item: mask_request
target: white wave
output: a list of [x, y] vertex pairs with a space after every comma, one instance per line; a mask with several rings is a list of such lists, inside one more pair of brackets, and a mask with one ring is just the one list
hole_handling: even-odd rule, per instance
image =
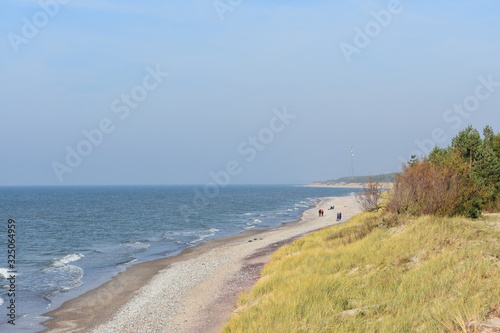
[[249, 230], [255, 228], [255, 226], [249, 226], [242, 228], [245, 230]]
[[0, 279], [6, 279], [11, 275], [19, 275], [16, 273], [9, 273], [9, 269], [5, 268], [0, 268]]
[[0, 297], [0, 307], [4, 304], [4, 300]]
[[125, 244], [125, 246], [126, 246], [132, 249], [137, 250], [147, 250], [150, 246], [150, 244], [145, 243], [141, 242], [133, 241]]
[[133, 257], [129, 257], [129, 258], [120, 262], [115, 263], [115, 266], [118, 266], [132, 263], [137, 261], [138, 259]]
[[189, 244], [194, 244], [202, 241], [207, 238], [215, 235], [220, 230], [215, 228], [210, 228], [210, 229], [202, 231], [200, 235], [200, 233], [197, 234], [198, 238], [195, 240], [188, 243]]
[[167, 237], [163, 238], [164, 241], [168, 241], [173, 242], [177, 244], [182, 244], [182, 240], [181, 242], [180, 240], [169, 237]]
[[259, 224], [263, 222], [259, 219], [253, 219], [252, 222], [245, 223], [247, 224], [245, 225], [250, 225], [248, 226]]
[[69, 254], [64, 256], [60, 258], [55, 260], [52, 264], [52, 266], [57, 267], [61, 267], [73, 262], [77, 261], [84, 257], [84, 255], [79, 253], [77, 254]]
[[63, 291], [72, 289], [80, 286], [83, 284], [82, 279], [84, 275], [84, 270], [80, 267], [70, 264], [76, 262], [85, 256], [79, 252], [75, 254], [69, 254], [56, 259], [54, 261], [50, 266], [43, 269], [42, 272], [46, 274], [50, 279], [51, 283], [48, 283], [54, 290], [46, 296], [51, 296]]
[[242, 215], [247, 216], [253, 216], [260, 217], [264, 217], [267, 216], [260, 213], [245, 213]]

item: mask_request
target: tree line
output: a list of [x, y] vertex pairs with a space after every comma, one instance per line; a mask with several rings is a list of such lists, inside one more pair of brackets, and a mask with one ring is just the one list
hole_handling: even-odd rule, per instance
[[491, 126], [484, 127], [482, 134], [471, 126], [469, 126], [452, 139], [451, 145], [445, 148], [435, 147], [428, 156], [419, 158], [413, 154], [409, 163], [403, 165], [403, 171], [396, 175], [393, 188], [390, 193], [387, 205], [388, 211], [399, 214], [425, 215], [430, 214], [441, 216], [464, 216], [476, 218], [484, 211], [498, 211], [500, 207], [500, 133], [495, 134]]

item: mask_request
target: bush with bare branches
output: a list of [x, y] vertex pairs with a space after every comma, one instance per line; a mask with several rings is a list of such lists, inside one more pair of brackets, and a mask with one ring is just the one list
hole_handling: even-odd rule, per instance
[[380, 206], [380, 202], [383, 190], [383, 186], [378, 182], [374, 182], [370, 176], [369, 182], [363, 185], [363, 191], [356, 193], [356, 199], [359, 204], [364, 211], [375, 211], [381, 208]]

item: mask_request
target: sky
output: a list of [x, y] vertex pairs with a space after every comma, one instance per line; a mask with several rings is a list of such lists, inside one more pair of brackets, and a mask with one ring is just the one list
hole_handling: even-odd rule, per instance
[[160, 184], [301, 184], [347, 176], [351, 169], [351, 146], [354, 151], [354, 175], [372, 175], [398, 171], [411, 154], [426, 155], [433, 146], [449, 146], [452, 137], [469, 124], [480, 130], [488, 124], [500, 132], [500, 2], [493, 0], [466, 1], [394, 0], [389, 1], [193, 0], [180, 1], [82, 0], [5, 0], [0, 2], [0, 157], [0, 186], [33, 185], [111, 185]]

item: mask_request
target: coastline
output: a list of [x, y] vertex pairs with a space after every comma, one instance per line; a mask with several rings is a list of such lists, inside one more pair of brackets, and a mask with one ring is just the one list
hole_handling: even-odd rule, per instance
[[[322, 188], [320, 187], [331, 188], [362, 188], [367, 184], [361, 183], [330, 183], [314, 182], [308, 185], [301, 185], [304, 187], [317, 187]], [[392, 188], [393, 184], [392, 182], [379, 182], [383, 189], [388, 189]]]
[[[179, 255], [138, 264], [132, 266], [103, 285], [63, 304], [60, 308], [51, 311], [43, 315], [52, 318], [42, 324], [49, 328], [42, 332], [135, 332], [139, 329], [152, 332], [217, 332], [222, 328], [229, 317], [239, 294], [248, 289], [257, 281], [262, 267], [268, 262], [272, 253], [280, 247], [310, 232], [338, 223], [335, 218], [338, 211], [343, 213], [343, 223], [359, 211], [353, 196], [320, 198], [317, 205], [303, 212], [300, 219], [274, 228], [246, 231], [236, 235], [211, 240], [194, 247], [185, 250]], [[325, 209], [325, 216], [320, 218], [316, 215], [319, 207]], [[333, 211], [327, 210], [332, 204], [337, 208]]]

